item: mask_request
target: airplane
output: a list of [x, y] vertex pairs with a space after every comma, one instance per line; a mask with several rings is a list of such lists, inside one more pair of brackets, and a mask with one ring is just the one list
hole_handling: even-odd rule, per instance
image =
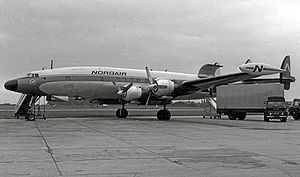
[[[264, 75], [276, 74], [285, 72], [285, 69], [279, 68], [263, 63], [255, 63], [248, 61], [246, 63], [239, 66], [240, 72], [229, 74], [215, 76], [214, 73], [222, 65], [205, 65], [200, 70], [198, 74], [189, 74], [177, 72], [161, 71], [152, 71], [146, 66], [144, 70], [139, 69], [117, 68], [113, 67], [91, 66], [67, 67], [34, 71], [27, 74], [27, 76], [7, 81], [4, 86], [8, 90], [21, 93], [25, 95], [24, 100], [30, 100], [32, 97], [32, 104], [34, 104], [38, 97], [45, 96], [65, 96], [86, 99], [92, 103], [105, 104], [120, 104], [121, 108], [116, 110], [116, 116], [119, 118], [125, 118], [129, 115], [125, 106], [128, 102], [143, 105], [162, 105], [163, 108], [157, 112], [157, 120], [170, 120], [171, 114], [166, 105], [171, 103], [171, 101], [181, 96], [193, 94], [223, 85], [240, 81], [252, 79]], [[25, 111], [25, 116], [26, 120], [35, 120], [35, 115], [33, 118]], [[290, 62], [282, 62], [290, 65]]]

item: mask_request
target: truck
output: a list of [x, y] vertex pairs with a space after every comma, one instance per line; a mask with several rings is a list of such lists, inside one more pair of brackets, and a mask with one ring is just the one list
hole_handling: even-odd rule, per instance
[[299, 120], [300, 118], [300, 99], [294, 99], [291, 106], [290, 105], [289, 111], [289, 115], [291, 115], [295, 120]]
[[266, 108], [264, 114], [264, 121], [268, 121], [267, 122], [271, 119], [278, 119], [282, 122], [286, 122], [287, 121], [288, 113], [287, 105], [285, 101], [285, 98], [280, 96], [270, 96], [272, 97], [268, 97], [266, 103]]
[[265, 113], [266, 107], [267, 102], [269, 97], [284, 97], [284, 85], [279, 83], [268, 83], [246, 84], [241, 83], [239, 84], [235, 84], [225, 85], [217, 87], [216, 92], [217, 113], [220, 115], [227, 115], [230, 120], [237, 120], [235, 119], [244, 120], [248, 113], [261, 113], [261, 114]]

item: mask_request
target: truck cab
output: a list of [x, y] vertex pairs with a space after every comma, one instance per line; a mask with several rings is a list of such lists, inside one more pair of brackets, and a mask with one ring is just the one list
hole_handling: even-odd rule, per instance
[[300, 118], [300, 99], [294, 99], [292, 104], [290, 108], [289, 109], [289, 113], [295, 120], [299, 120]]
[[271, 119], [280, 119], [281, 122], [286, 122], [287, 120], [288, 115], [287, 106], [285, 101], [285, 97], [273, 96], [272, 97], [268, 97], [266, 103], [265, 101], [265, 106], [264, 119], [265, 121], [269, 121]]

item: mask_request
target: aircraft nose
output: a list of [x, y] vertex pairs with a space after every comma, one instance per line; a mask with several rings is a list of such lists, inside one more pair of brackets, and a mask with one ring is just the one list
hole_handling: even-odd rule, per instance
[[16, 91], [18, 89], [18, 85], [17, 80], [11, 80], [7, 81], [4, 85], [4, 87], [8, 90], [12, 91]]

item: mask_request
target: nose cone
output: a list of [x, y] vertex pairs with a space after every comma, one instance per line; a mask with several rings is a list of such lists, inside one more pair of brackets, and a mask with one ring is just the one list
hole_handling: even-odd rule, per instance
[[18, 89], [18, 85], [17, 80], [11, 80], [7, 81], [4, 85], [4, 87], [8, 90], [12, 91], [16, 91]]

